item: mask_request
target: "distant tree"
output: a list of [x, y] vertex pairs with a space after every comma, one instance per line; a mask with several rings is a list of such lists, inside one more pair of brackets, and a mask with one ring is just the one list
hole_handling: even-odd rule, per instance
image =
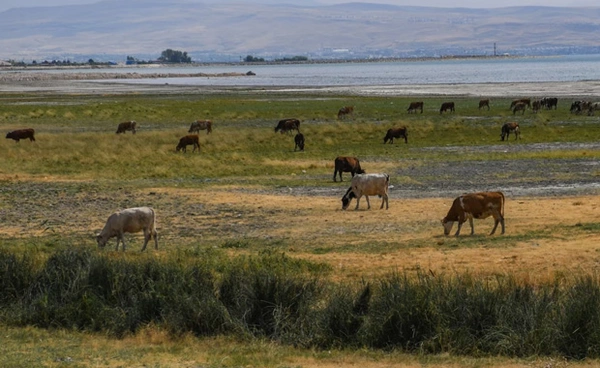
[[191, 61], [191, 57], [187, 56], [187, 52], [176, 51], [178, 50], [167, 49], [167, 50], [162, 51], [161, 55], [158, 59], [158, 60], [163, 62], [178, 63], [190, 63]]
[[93, 59], [91, 57], [88, 61], [88, 64], [94, 64], [95, 63]]
[[263, 62], [265, 61], [264, 58], [261, 58], [255, 57], [251, 55], [247, 55], [244, 60], [246, 62]]

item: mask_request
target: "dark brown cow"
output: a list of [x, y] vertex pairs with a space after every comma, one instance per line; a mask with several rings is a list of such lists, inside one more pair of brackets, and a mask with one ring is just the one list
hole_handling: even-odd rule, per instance
[[366, 172], [361, 168], [360, 164], [359, 159], [355, 157], [345, 156], [338, 156], [335, 160], [334, 166], [335, 165], [333, 177], [334, 182], [336, 182], [336, 177], [339, 172], [340, 181], [343, 181], [342, 174], [344, 172], [350, 172], [353, 178], [355, 174], [362, 174]]
[[136, 133], [136, 122], [134, 121], [128, 121], [126, 122], [120, 123], [116, 132], [116, 134], [124, 133], [127, 131], [132, 131], [132, 135]]
[[479, 101], [479, 105], [478, 108], [480, 111], [483, 107], [487, 107], [488, 112], [490, 109], [490, 105], [489, 107], [490, 100], [488, 99], [483, 99]]
[[519, 124], [515, 122], [510, 122], [503, 124], [503, 125], [501, 129], [501, 140], [504, 141], [505, 137], [508, 142], [511, 131], [512, 132], [514, 132], [515, 136], [515, 140], [519, 139], [520, 137], [520, 131]]
[[490, 235], [494, 234], [499, 223], [502, 225], [502, 234], [505, 234], [504, 208], [505, 198], [503, 192], [482, 192], [478, 193], [466, 194], [456, 198], [446, 216], [441, 220], [444, 227], [444, 234], [449, 235], [454, 222], [458, 222], [458, 228], [454, 236], [459, 236], [462, 224], [468, 220], [471, 227], [471, 236], [474, 232], [473, 219], [484, 219], [490, 216], [493, 216], [495, 223]]
[[532, 110], [534, 113], [538, 113], [542, 106], [542, 104], [540, 100], [534, 100], [532, 103]]
[[543, 97], [540, 102], [541, 106], [545, 107], [546, 109], [550, 110], [554, 108], [555, 110], [557, 109], [558, 99], [559, 98], [553, 97]]
[[353, 116], [354, 108], [354, 106], [343, 106], [345, 107], [340, 108], [337, 115], [338, 119], [341, 119], [348, 115]]
[[22, 139], [28, 139], [31, 141], [35, 141], [34, 134], [34, 129], [28, 128], [27, 129], [23, 129], [11, 131], [12, 132], [7, 133], [6, 138], [7, 139], [12, 139], [18, 142]]
[[277, 126], [274, 129], [275, 132], [279, 131], [282, 133], [280, 134], [291, 132], [292, 130], [296, 130], [299, 134], [300, 130], [299, 132], [300, 121], [298, 119], [288, 118], [289, 119], [284, 119], [279, 121]]
[[304, 151], [305, 139], [303, 135], [304, 134], [299, 133], [298, 132], [294, 138], [295, 144], [294, 152], [295, 151], [298, 149], [301, 151]]
[[210, 120], [198, 120], [192, 123], [191, 124], [188, 133], [192, 133], [194, 132], [199, 133], [201, 129], [202, 130], [206, 130], [209, 135], [212, 131], [212, 121]]
[[423, 113], [423, 105], [424, 105], [422, 101], [418, 101], [420, 102], [411, 102], [409, 105], [408, 110], [407, 108], [408, 113], [416, 113], [418, 109], [419, 111], [420, 109], [420, 113]]
[[455, 110], [455, 106], [454, 102], [443, 102], [440, 108], [440, 114], [441, 114], [446, 111], [454, 112]]
[[521, 111], [523, 115], [528, 105], [523, 102], [517, 102], [513, 107], [513, 115], [516, 114], [517, 111]]
[[188, 145], [193, 145], [193, 151], [191, 152], [195, 152], [197, 148], [200, 152], [199, 137], [196, 133], [192, 135], [187, 135], [183, 137], [181, 137], [177, 146], [176, 149], [177, 152], [181, 150], [185, 152]]
[[516, 99], [512, 101], [509, 109], [511, 109], [512, 110], [516, 104], [520, 103], [524, 103], [526, 106], [531, 108], [531, 99], [529, 98], [523, 98], [521, 99]]
[[394, 128], [388, 129], [388, 130], [384, 138], [384, 145], [389, 140], [390, 144], [394, 144], [393, 143], [394, 138], [403, 138], [405, 139], [405, 143], [407, 143], [407, 128], [405, 127], [400, 127], [398, 128]]

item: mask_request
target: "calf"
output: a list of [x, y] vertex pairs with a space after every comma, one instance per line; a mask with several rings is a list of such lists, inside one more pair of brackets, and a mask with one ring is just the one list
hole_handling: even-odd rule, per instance
[[192, 123], [191, 124], [188, 133], [192, 133], [194, 132], [199, 133], [201, 129], [202, 130], [206, 130], [207, 131], [207, 135], [211, 133], [212, 131], [212, 121], [208, 120], [198, 120]]
[[487, 107], [488, 112], [490, 109], [489, 102], [491, 101], [488, 99], [483, 99], [479, 101], [479, 105], [478, 109], [480, 110], [484, 107]]
[[417, 110], [420, 110], [421, 115], [423, 112], [423, 102], [421, 101], [417, 102], [411, 102], [409, 105], [408, 110], [407, 108], [408, 113], [416, 113]]
[[493, 216], [495, 223], [490, 235], [494, 234], [499, 223], [502, 225], [502, 234], [505, 234], [504, 207], [505, 198], [502, 192], [482, 192], [478, 193], [466, 194], [456, 198], [453, 202], [451, 207], [446, 216], [441, 221], [444, 228], [444, 235], [449, 235], [455, 221], [458, 222], [458, 228], [454, 236], [459, 236], [462, 224], [468, 220], [471, 227], [471, 236], [474, 232], [473, 219], [484, 219], [490, 216]]
[[388, 203], [389, 174], [385, 174], [359, 174], [353, 177], [351, 181], [351, 186], [342, 198], [342, 209], [346, 210], [350, 204], [351, 200], [354, 198], [358, 199], [355, 209], [356, 211], [359, 207], [360, 198], [364, 195], [367, 201], [368, 209], [370, 209], [369, 195], [377, 195], [383, 198], [380, 208], [381, 210], [385, 202], [386, 210], [389, 208]]
[[192, 153], [196, 151], [196, 149], [200, 150], [199, 140], [199, 136], [196, 134], [192, 134], [194, 135], [187, 135], [183, 137], [181, 137], [178, 144], [176, 148], [176, 152], [177, 152], [181, 150], [185, 153], [188, 145], [193, 145], [193, 149]]
[[337, 114], [338, 119], [341, 119], [348, 115], [353, 116], [354, 106], [344, 106], [338, 110], [338, 116]]
[[515, 140], [519, 139], [520, 137], [520, 131], [519, 124], [515, 122], [510, 122], [503, 124], [503, 125], [501, 129], [501, 140], [504, 141], [506, 137], [507, 142], [511, 132], [514, 132], [515, 136]]
[[440, 114], [441, 114], [446, 111], [454, 112], [455, 110], [455, 106], [454, 102], [443, 102], [440, 108]]
[[124, 133], [127, 131], [132, 131], [132, 135], [136, 133], [136, 122], [134, 121], [128, 121], [126, 122], [120, 123], [116, 132], [116, 134]]
[[539, 100], [534, 100], [532, 103], [532, 111], [535, 113], [539, 112], [542, 106], [542, 102]]
[[385, 145], [389, 139], [390, 144], [394, 144], [393, 143], [394, 138], [403, 138], [405, 139], [405, 143], [407, 143], [407, 128], [405, 127], [402, 127], [398, 128], [394, 128], [388, 129], [388, 130], [384, 138], [384, 143]]
[[357, 174], [362, 174], [366, 172], [361, 168], [360, 164], [359, 159], [355, 157], [345, 156], [338, 156], [335, 160], [334, 165], [335, 165], [333, 177], [333, 181], [336, 182], [336, 177], [339, 172], [340, 181], [343, 181], [342, 176], [342, 172], [350, 172], [353, 178]]
[[297, 119], [288, 118], [290, 119], [283, 119], [279, 121], [277, 126], [274, 129], [275, 132], [279, 131], [283, 134], [284, 133], [291, 132], [292, 130], [296, 130], [299, 134], [300, 130], [299, 132], [300, 121]]
[[11, 131], [12, 132], [7, 133], [6, 138], [7, 139], [12, 139], [18, 142], [22, 139], [28, 139], [31, 141], [35, 141], [34, 134], [35, 133], [34, 129], [28, 128], [27, 129], [23, 129]]
[[513, 116], [517, 111], [521, 111], [523, 115], [525, 111], [528, 106], [526, 103], [522, 102], [517, 102], [513, 107]]
[[125, 251], [126, 247], [124, 239], [124, 233], [136, 233], [142, 231], [144, 232], [144, 243], [141, 251], [145, 250], [147, 245], [151, 238], [154, 238], [155, 245], [155, 249], [158, 249], [157, 233], [155, 223], [155, 213], [153, 209], [149, 207], [137, 207], [118, 211], [110, 215], [103, 229], [96, 237], [97, 243], [99, 247], [104, 247], [109, 239], [113, 237], [117, 238], [116, 250], [118, 251], [119, 242], [122, 242], [122, 250]]
[[295, 144], [294, 152], [295, 151], [298, 149], [301, 151], [304, 151], [305, 140], [303, 134], [299, 133], [298, 132], [294, 138]]
[[512, 101], [509, 109], [513, 109], [515, 105], [522, 102], [523, 103], [528, 107], [531, 107], [531, 99], [529, 98], [524, 98], [520, 99], [516, 99]]

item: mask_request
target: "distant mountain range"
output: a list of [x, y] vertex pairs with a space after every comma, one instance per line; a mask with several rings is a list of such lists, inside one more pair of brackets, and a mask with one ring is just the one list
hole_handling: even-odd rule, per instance
[[600, 53], [600, 8], [515, 7], [484, 9], [414, 7], [359, 3], [330, 6], [274, 4], [252, 5], [224, 1], [217, 3], [191, 3], [184, 0], [108, 0], [89, 5], [25, 8], [16, 8], [0, 13], [0, 59], [26, 60], [59, 59], [124, 60], [128, 55], [141, 59], [155, 59], [166, 49], [185, 51], [196, 61], [238, 61], [247, 55], [272, 59], [304, 55], [311, 59], [332, 58], [362, 58], [514, 54], [538, 55], [580, 53]]

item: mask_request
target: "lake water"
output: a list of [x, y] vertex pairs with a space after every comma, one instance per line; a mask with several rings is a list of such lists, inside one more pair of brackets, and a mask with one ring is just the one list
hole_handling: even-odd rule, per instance
[[[153, 79], [129, 79], [126, 83], [151, 84], [170, 84], [208, 86], [347, 86], [437, 84], [507, 83], [512, 82], [567, 82], [600, 80], [600, 55], [585, 55], [583, 56], [568, 56], [521, 58], [430, 60], [387, 62], [312, 64], [261, 65], [223, 65], [188, 67], [122, 68], [122, 72], [151, 73], [205, 73], [210, 74], [255, 72], [256, 76], [226, 77], [163, 78]], [[113, 72], [119, 68], [107, 70]]]

